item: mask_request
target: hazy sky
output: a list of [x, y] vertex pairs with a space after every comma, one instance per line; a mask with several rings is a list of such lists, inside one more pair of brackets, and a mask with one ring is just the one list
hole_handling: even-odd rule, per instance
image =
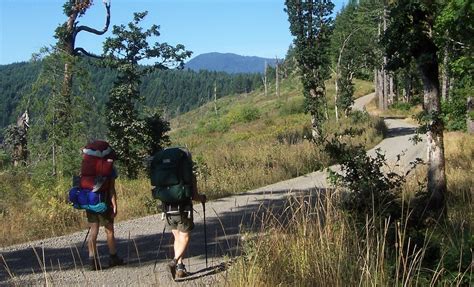
[[[193, 51], [193, 57], [206, 52], [229, 52], [242, 55], [272, 58], [284, 56], [292, 40], [283, 0], [112, 0], [111, 11], [111, 26], [105, 36], [97, 36], [81, 31], [76, 41], [76, 47], [83, 47], [87, 50], [98, 54], [102, 52], [102, 42], [110, 33], [112, 25], [126, 24], [132, 20], [134, 12], [149, 11], [142, 27], [147, 28], [154, 24], [160, 25], [161, 36], [156, 40], [174, 45], [180, 43], [185, 45], [186, 49]], [[56, 43], [53, 37], [55, 28], [66, 20], [61, 7], [66, 0], [0, 0], [0, 65], [29, 60], [32, 53], [38, 52], [41, 47]], [[83, 17], [79, 18], [80, 23], [101, 30], [105, 22], [105, 9], [101, 0], [95, 0], [93, 5]], [[346, 0], [334, 0], [336, 12]]]

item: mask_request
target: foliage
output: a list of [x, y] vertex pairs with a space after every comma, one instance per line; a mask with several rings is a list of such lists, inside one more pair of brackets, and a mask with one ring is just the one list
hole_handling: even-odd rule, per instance
[[[16, 125], [12, 124], [7, 127], [4, 132], [4, 139], [3, 144], [5, 149], [9, 154], [10, 158], [15, 161], [26, 161], [27, 157], [27, 131], [24, 127], [20, 127]], [[23, 151], [19, 153], [18, 150]]]
[[331, 36], [331, 54], [332, 64], [338, 86], [336, 106], [347, 115], [351, 109], [353, 101], [354, 88], [352, 83], [354, 76], [362, 79], [369, 79], [372, 72], [377, 63], [378, 54], [377, 31], [376, 27], [378, 18], [376, 14], [380, 12], [380, 5], [370, 1], [349, 1], [346, 6], [339, 11], [335, 19], [334, 30]]
[[395, 217], [398, 207], [393, 205], [397, 192], [405, 180], [404, 176], [398, 174], [394, 172], [384, 172], [384, 168], [388, 167], [384, 154], [379, 150], [375, 150], [375, 156], [369, 156], [363, 146], [353, 146], [339, 139], [344, 136], [353, 136], [362, 132], [354, 129], [349, 129], [340, 134], [336, 134], [334, 138], [326, 142], [325, 146], [325, 150], [341, 167], [341, 173], [329, 170], [329, 176], [330, 180], [335, 186], [347, 189], [347, 198], [343, 201], [344, 207], [363, 222], [366, 214], [376, 215], [384, 218], [390, 216]]
[[330, 50], [330, 36], [332, 29], [333, 21], [330, 16], [335, 5], [331, 1], [325, 0], [312, 1], [290, 0], [285, 1], [288, 18], [290, 25], [290, 31], [294, 37], [294, 48], [303, 86], [307, 112], [311, 113], [314, 135], [320, 136], [322, 131], [321, 124], [324, 119], [325, 95], [325, 82], [330, 76], [329, 70], [330, 62], [329, 52]]
[[[141, 77], [140, 92], [144, 99], [144, 105], [154, 108], [162, 108], [164, 117], [174, 117], [207, 103], [213, 99], [214, 83], [217, 83], [217, 98], [243, 91], [251, 92], [262, 85], [259, 74], [229, 74], [222, 72], [201, 71], [197, 72], [189, 70], [156, 70]], [[81, 85], [76, 82], [73, 87], [73, 93], [77, 95], [81, 93], [79, 89], [87, 83], [87, 91], [83, 90], [83, 98], [92, 109], [88, 118], [91, 123], [89, 127], [93, 138], [104, 138], [106, 134], [105, 113], [105, 104], [108, 99], [108, 93], [113, 85], [118, 72], [109, 68], [100, 67], [97, 60], [82, 59], [77, 64], [76, 71], [87, 71], [87, 75], [83, 72], [77, 77], [87, 77], [80, 80]], [[47, 63], [46, 58], [37, 61], [11, 64], [7, 65], [0, 65], [0, 88], [2, 92], [0, 99], [0, 128], [4, 128], [9, 124], [15, 122], [17, 115], [24, 106], [21, 102], [21, 98], [27, 95], [31, 90], [36, 78], [38, 78], [40, 71]], [[49, 92], [45, 89], [36, 91], [38, 99], [49, 99]], [[146, 67], [140, 64], [140, 70]]]
[[[117, 69], [118, 77], [110, 93], [110, 97], [107, 104], [108, 132], [110, 142], [126, 170], [125, 174], [130, 178], [136, 178], [140, 169], [143, 150], [153, 153], [160, 149], [162, 144], [167, 143], [167, 138], [161, 138], [169, 128], [163, 121], [159, 114], [154, 114], [143, 120], [137, 111], [137, 104], [142, 101], [139, 88], [142, 76], [156, 69], [167, 69], [172, 66], [183, 67], [185, 59], [191, 55], [190, 51], [185, 50], [183, 45], [171, 46], [165, 43], [156, 43], [151, 47], [148, 42], [150, 37], [156, 37], [160, 35], [157, 24], [144, 31], [140, 28], [140, 23], [146, 17], [147, 12], [134, 13], [134, 20], [127, 25], [113, 26], [113, 37], [107, 38], [104, 44], [104, 55], [107, 59], [106, 66]], [[151, 66], [141, 69], [138, 63], [145, 59], [151, 59], [156, 62]], [[159, 123], [161, 126], [151, 127], [153, 123]], [[144, 146], [148, 143], [152, 146]]]
[[167, 134], [170, 130], [169, 122], [165, 121], [162, 116], [162, 112], [156, 110], [151, 112], [145, 117], [144, 122], [144, 126], [145, 130], [144, 133], [145, 137], [143, 145], [147, 149], [146, 151], [147, 155], [154, 155], [164, 147], [170, 144], [170, 140]]
[[[80, 61], [57, 51], [53, 48], [44, 50], [45, 55], [41, 67], [41, 71], [33, 85], [31, 91], [24, 95], [18, 107], [22, 110], [29, 110], [31, 121], [28, 133], [28, 146], [30, 157], [28, 162], [34, 166], [41, 161], [47, 161], [52, 165], [45, 175], [62, 175], [67, 176], [76, 174], [79, 167], [78, 152], [90, 136], [88, 129], [90, 122], [90, 114], [94, 110], [86, 107], [86, 96], [88, 92], [87, 77], [82, 75], [88, 74], [78, 65], [71, 66], [71, 72], [79, 75], [73, 83], [75, 88], [69, 99], [62, 96], [62, 83], [64, 76], [64, 62]], [[61, 121], [60, 113], [64, 114], [68, 113], [69, 120], [65, 123]]]
[[462, 97], [454, 97], [449, 100], [442, 102], [442, 115], [445, 126], [448, 131], [466, 130], [466, 121], [467, 117], [466, 108], [466, 100]]

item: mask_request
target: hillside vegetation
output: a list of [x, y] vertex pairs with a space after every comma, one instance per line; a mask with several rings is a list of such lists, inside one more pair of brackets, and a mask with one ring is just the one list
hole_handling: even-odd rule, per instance
[[[214, 85], [216, 85], [218, 98], [231, 94], [249, 92], [262, 85], [259, 74], [240, 73], [231, 75], [221, 71], [164, 70], [158, 70], [147, 75], [142, 79], [140, 87], [141, 94], [145, 100], [144, 104], [149, 108], [166, 107], [166, 116], [171, 117], [184, 113], [201, 105], [213, 97]], [[23, 111], [28, 108], [31, 114], [45, 112], [41, 110], [36, 112], [36, 107], [26, 100], [35, 94], [34, 98], [48, 99], [51, 95], [49, 89], [43, 90], [37, 86], [35, 91], [31, 89], [45, 65], [43, 61], [25, 62], [6, 65], [0, 65], [0, 92], [0, 130], [10, 124], [14, 123]], [[117, 76], [117, 72], [110, 69], [103, 68], [94, 60], [83, 59], [80, 63], [78, 69], [83, 79], [74, 84], [75, 95], [80, 95], [84, 101], [94, 103], [94, 109], [101, 112], [95, 115], [97, 124], [105, 121], [103, 111], [108, 100], [110, 91]], [[105, 135], [105, 126], [101, 126], [103, 138]], [[37, 82], [36, 86], [43, 85]]]
[[[192, 151], [198, 175], [199, 190], [212, 199], [241, 192], [317, 170], [331, 163], [331, 159], [327, 158], [318, 147], [305, 139], [309, 123], [309, 117], [304, 111], [300, 85], [297, 78], [290, 78], [282, 81], [280, 97], [276, 97], [273, 87], [266, 98], [261, 89], [251, 93], [228, 96], [217, 100], [217, 116], [212, 102], [174, 119], [171, 134], [172, 144], [186, 146]], [[0, 194], [0, 230], [2, 246], [29, 240], [59, 235], [86, 227], [82, 213], [68, 205], [65, 195], [71, 184], [70, 178], [61, 178], [45, 177], [46, 167], [36, 166], [33, 170], [22, 169], [0, 172], [0, 190], [5, 191]], [[119, 177], [117, 187], [120, 209], [117, 220], [124, 220], [159, 212], [158, 202], [151, 198], [150, 185], [147, 175], [143, 174], [136, 180], [129, 180]], [[369, 148], [382, 139], [381, 122], [361, 113], [359, 116], [340, 120], [338, 124], [334, 122], [328, 125], [327, 130], [343, 129], [346, 125], [366, 127], [364, 133], [353, 141], [364, 144]], [[357, 81], [356, 89], [359, 96], [372, 90], [370, 82]], [[17, 226], [25, 227], [18, 230]], [[118, 167], [120, 173], [120, 161]]]

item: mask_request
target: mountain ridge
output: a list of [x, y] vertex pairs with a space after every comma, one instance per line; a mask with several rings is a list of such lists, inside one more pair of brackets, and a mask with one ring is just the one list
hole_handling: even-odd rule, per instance
[[271, 66], [275, 66], [276, 59], [265, 58], [256, 56], [244, 56], [233, 53], [210, 52], [201, 54], [193, 58], [186, 63], [185, 68], [196, 71], [203, 70], [227, 72], [232, 74], [239, 73], [263, 73], [265, 68], [265, 63]]

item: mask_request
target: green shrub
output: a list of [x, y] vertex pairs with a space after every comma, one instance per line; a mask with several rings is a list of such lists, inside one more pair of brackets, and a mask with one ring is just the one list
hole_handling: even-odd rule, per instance
[[413, 106], [409, 103], [403, 102], [394, 102], [390, 107], [391, 109], [395, 109], [403, 111], [409, 111], [412, 107]]
[[261, 113], [259, 109], [255, 107], [253, 107], [249, 105], [244, 105], [246, 106], [240, 106], [233, 109], [226, 115], [225, 120], [231, 125], [237, 123], [242, 123], [240, 122], [247, 123], [258, 119], [261, 117]]
[[293, 114], [303, 113], [305, 112], [304, 103], [304, 98], [302, 97], [296, 97], [291, 99], [286, 102], [281, 102], [277, 103], [277, 107], [279, 111], [280, 116], [290, 115]]
[[225, 120], [219, 119], [212, 119], [211, 122], [210, 120], [206, 126], [207, 133], [208, 132], [210, 133], [215, 132], [225, 132], [229, 130], [230, 126]]
[[466, 117], [467, 119], [466, 102], [464, 98], [453, 97], [451, 100], [442, 102], [442, 114], [446, 129], [451, 131], [460, 130], [466, 130]]

